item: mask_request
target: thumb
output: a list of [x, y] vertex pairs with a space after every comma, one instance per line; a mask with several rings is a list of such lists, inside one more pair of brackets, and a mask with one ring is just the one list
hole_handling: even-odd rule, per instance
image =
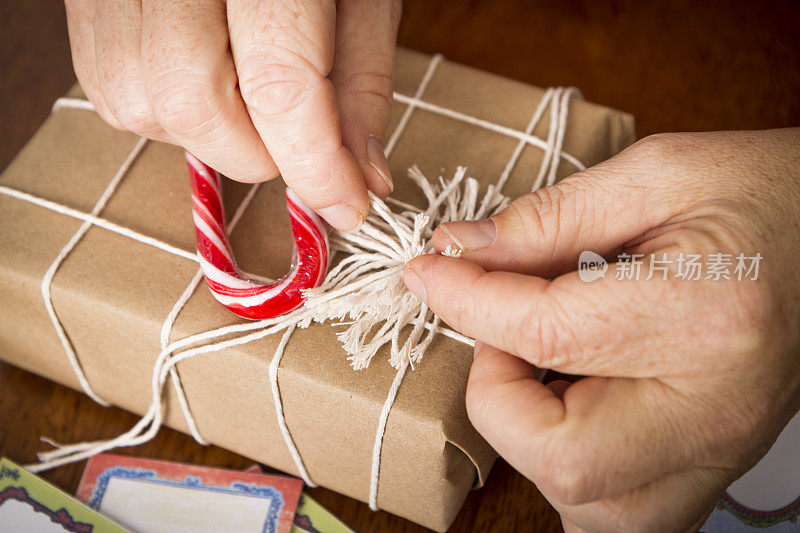
[[501, 270], [528, 274], [548, 278], [575, 269], [581, 252], [587, 249], [606, 257], [638, 236], [666, 221], [674, 212], [677, 206], [666, 199], [666, 188], [648, 174], [641, 141], [611, 159], [584, 171], [577, 173], [555, 185], [532, 192], [515, 200], [503, 211], [486, 220], [449, 222], [438, 227], [433, 235], [433, 244], [440, 253], [449, 247], [461, 250], [462, 257], [478, 264], [488, 271]]

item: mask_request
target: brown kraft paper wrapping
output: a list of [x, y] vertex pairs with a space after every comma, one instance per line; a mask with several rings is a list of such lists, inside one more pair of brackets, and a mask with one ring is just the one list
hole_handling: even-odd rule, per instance
[[[52, 286], [53, 303], [91, 385], [101, 398], [140, 415], [149, 407], [151, 371], [160, 349], [159, 333], [166, 316], [199, 268], [195, 262], [93, 226], [57, 270]], [[407, 372], [389, 416], [382, 449], [378, 506], [435, 530], [445, 531], [457, 514], [469, 489], [484, 482], [496, 455], [469, 423], [463, 398], [473, 349], [439, 334], [416, 369]], [[390, 367], [385, 349], [366, 370], [352, 371], [331, 326], [318, 324], [294, 333], [280, 365], [279, 379], [285, 419], [309, 473], [317, 483], [362, 501], [368, 501], [372, 451], [379, 415], [396, 371]], [[42, 302], [41, 281], [50, 264], [79, 227], [82, 221], [0, 194], [0, 359], [81, 390]], [[298, 474], [279, 430], [267, 370], [281, 335], [277, 334], [246, 344], [180, 362], [178, 370], [200, 433], [209, 441], [285, 471]], [[1, 184], [89, 213], [137, 141], [136, 136], [111, 129], [91, 111], [63, 108], [53, 114], [0, 177]], [[519, 141], [515, 138], [418, 108], [413, 111], [390, 158], [397, 198], [422, 206], [422, 197], [405, 173], [415, 163], [428, 178], [450, 177], [460, 164], [484, 186], [497, 180]], [[99, 216], [188, 251], [195, 250], [188, 175], [181, 148], [148, 142]], [[446, 61], [439, 64], [421, 100], [523, 132], [545, 91]], [[293, 250], [281, 179], [263, 185], [230, 237], [242, 269], [275, 278], [287, 271]], [[563, 149], [589, 166], [606, 159], [634, 141], [634, 124], [631, 115], [572, 99]], [[179, 315], [171, 335], [172, 340], [242, 321], [217, 304], [201, 283]], [[430, 62], [430, 56], [399, 49], [394, 90], [413, 96]], [[541, 148], [526, 145], [503, 192], [514, 198], [529, 190], [543, 156]], [[188, 430], [168, 379], [166, 424], [182, 431]], [[251, 186], [226, 180], [224, 195], [229, 218]], [[393, 131], [408, 105], [396, 101], [389, 133]], [[546, 140], [549, 124], [549, 110], [533, 133]], [[576, 170], [562, 159], [558, 173], [560, 179]], [[83, 96], [77, 87], [69, 96]]]

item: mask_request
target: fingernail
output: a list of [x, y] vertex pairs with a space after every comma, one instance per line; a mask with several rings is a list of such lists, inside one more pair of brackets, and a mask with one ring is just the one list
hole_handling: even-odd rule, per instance
[[480, 352], [484, 344], [484, 343], [477, 339], [475, 339], [473, 358], [477, 356]]
[[419, 298], [424, 301], [426, 300], [426, 290], [424, 285], [418, 275], [410, 268], [406, 268], [403, 273], [403, 281], [408, 289]]
[[495, 242], [497, 234], [495, 222], [491, 219], [476, 221], [463, 221], [449, 222], [440, 226], [445, 235], [452, 241], [455, 246], [462, 250], [476, 250], [490, 246]]
[[385, 155], [383, 145], [380, 140], [370, 135], [367, 142], [367, 153], [370, 165], [381, 177], [388, 187], [391, 193], [394, 189], [394, 185], [390, 173], [388, 161]]
[[318, 212], [327, 222], [340, 231], [353, 231], [360, 228], [365, 218], [353, 206], [346, 204], [337, 204], [329, 207], [319, 209]]

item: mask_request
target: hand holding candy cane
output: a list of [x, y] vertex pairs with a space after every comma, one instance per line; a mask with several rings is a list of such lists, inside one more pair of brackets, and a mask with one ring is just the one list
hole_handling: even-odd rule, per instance
[[240, 0], [176, 2], [164, 0], [66, 0], [67, 19], [75, 71], [82, 87], [102, 118], [113, 126], [151, 139], [178, 144], [229, 178], [244, 182], [266, 181], [280, 175], [302, 200], [338, 230], [352, 231], [362, 224], [369, 210], [368, 190], [383, 198], [392, 191], [391, 177], [382, 144], [390, 117], [396, 29], [400, 15], [399, 0], [347, 0], [321, 2], [306, 0]]

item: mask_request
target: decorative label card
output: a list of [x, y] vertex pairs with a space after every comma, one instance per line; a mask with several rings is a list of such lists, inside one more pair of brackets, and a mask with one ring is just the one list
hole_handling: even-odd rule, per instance
[[102, 454], [89, 459], [77, 492], [77, 497], [93, 508], [140, 533], [159, 532], [216, 532], [220, 531], [289, 533], [303, 484], [301, 480], [290, 477], [238, 471], [108, 454]]
[[97, 533], [102, 532], [124, 532], [125, 530], [107, 519], [54, 486], [22, 468], [6, 458], [1, 458], [0, 463], [0, 531]]

